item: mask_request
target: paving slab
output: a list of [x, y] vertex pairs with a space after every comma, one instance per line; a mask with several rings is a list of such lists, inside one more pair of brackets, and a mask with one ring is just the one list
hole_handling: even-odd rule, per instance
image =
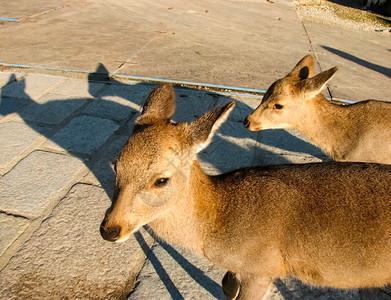
[[[32, 122], [51, 125], [58, 125], [66, 119], [76, 111], [87, 103], [88, 99], [84, 98], [70, 98], [69, 96], [65, 96], [54, 94], [47, 94], [38, 100], [40, 101], [35, 101], [26, 105], [23, 109], [18, 110], [20, 118], [26, 123], [30, 123]], [[39, 129], [35, 129], [42, 133]]]
[[[221, 281], [226, 271], [215, 267], [205, 259], [197, 256], [183, 249], [168, 245], [164, 243], [157, 243], [153, 248], [148, 260], [138, 276], [136, 286], [133, 292], [129, 295], [128, 300], [149, 299], [225, 299], [221, 286]], [[308, 300], [312, 299], [355, 300], [371, 299], [376, 293], [370, 290], [365, 290], [366, 297], [361, 298], [359, 290], [344, 291], [333, 289], [317, 288], [306, 285], [295, 279], [288, 279], [282, 280], [278, 279], [270, 286], [264, 299], [271, 300], [288, 300], [301, 299]], [[380, 291], [376, 294], [380, 297], [386, 295]]]
[[134, 81], [127, 81], [124, 84], [113, 79], [99, 95], [99, 96], [84, 109], [83, 113], [103, 118], [109, 118], [113, 120], [119, 121], [128, 119], [132, 115], [141, 111], [142, 105], [146, 98], [153, 88], [153, 86]]
[[54, 151], [60, 151], [64, 150], [88, 155], [91, 154], [104, 144], [107, 140], [119, 127], [119, 125], [111, 120], [88, 116], [78, 116], [70, 121], [67, 125], [57, 132], [49, 141], [44, 144], [44, 148]]
[[[113, 71], [134, 52], [141, 48], [156, 32], [161, 30], [177, 17], [178, 12], [168, 9], [172, 1], [166, 1], [165, 6], [153, 1], [133, 2], [123, 1], [99, 1], [83, 1], [67, 7], [21, 22], [8, 23], [2, 26], [2, 36], [6, 35], [3, 46], [7, 51], [0, 54], [0, 61], [9, 63], [62, 68], [93, 71], [99, 61], [104, 63], [109, 70]], [[19, 6], [25, 5], [31, 7], [27, 0]]]
[[224, 270], [216, 268], [207, 260], [177, 247], [166, 244], [164, 242], [155, 244], [152, 252], [149, 256], [149, 258], [137, 278], [136, 289], [129, 295], [128, 300], [157, 299], [224, 299], [224, 295], [221, 286], [221, 281], [225, 273]]
[[286, 65], [294, 56], [298, 59], [302, 56], [309, 53], [310, 45], [304, 29], [296, 14], [291, 1], [197, 1], [196, 5], [188, 2], [185, 12], [177, 20], [168, 26], [146, 45], [131, 57], [116, 73], [150, 77], [199, 82], [263, 89], [272, 83], [278, 76], [282, 76], [286, 71], [281, 69], [281, 65]]
[[27, 99], [34, 99], [38, 98], [45, 93], [45, 91], [49, 89], [60, 82], [64, 81], [64, 79], [56, 76], [45, 75], [39, 74], [28, 74], [21, 79], [17, 81], [15, 75], [11, 74], [8, 80], [9, 84], [2, 87], [1, 94], [2, 97], [9, 97]]
[[[149, 77], [265, 89], [275, 80], [285, 75], [300, 58], [309, 53], [315, 54], [322, 69], [337, 65], [342, 69], [332, 83], [336, 97], [357, 100], [369, 98], [388, 99], [389, 65], [389, 36], [338, 28], [301, 21], [295, 11], [294, 3], [290, 0], [208, 1], [187, 2], [170, 0], [133, 2], [123, 1], [71, 1], [68, 6], [32, 18], [22, 22], [9, 22], [2, 25], [5, 51], [0, 52], [0, 63], [17, 64], [87, 71], [91, 72], [103, 65], [111, 74]], [[4, 11], [16, 11], [8, 5]], [[100, 31], [85, 30], [92, 26]], [[26, 2], [21, 7], [30, 5]], [[85, 97], [80, 94], [76, 97]]]
[[28, 226], [30, 222], [28, 219], [5, 214], [1, 212], [0, 217], [0, 257], [5, 252], [8, 247], [12, 245], [12, 244], [23, 232]]
[[13, 122], [8, 122], [4, 123], [0, 123], [0, 175], [8, 171], [22, 158], [26, 156], [34, 145], [38, 145], [46, 140], [40, 134], [48, 132], [49, 128], [39, 126], [33, 129], [25, 123]]
[[62, 95], [70, 97], [81, 98], [92, 98], [96, 96], [105, 86], [105, 82], [95, 82], [90, 80], [86, 80], [72, 79], [68, 78], [68, 79], [63, 81], [53, 89], [52, 88], [51, 93]]
[[0, 207], [0, 211], [16, 215], [20, 215], [30, 219], [35, 219], [42, 215], [47, 208], [56, 203], [56, 201], [63, 191], [71, 186], [75, 177], [84, 167], [84, 163], [77, 158], [65, 155], [40, 151], [34, 151], [21, 161], [9, 172], [0, 179], [0, 188], [1, 194]]
[[[49, 218], [45, 219], [39, 228], [12, 258], [10, 262], [0, 273], [0, 299], [123, 299], [132, 287], [132, 281], [145, 261], [145, 254], [136, 238], [132, 238], [126, 243], [114, 245], [101, 239], [99, 231], [99, 224], [110, 202], [104, 190], [90, 185], [78, 184], [68, 194], [54, 209]], [[149, 235], [144, 235], [142, 247], [149, 247], [152, 240]]]
[[2, 4], [2, 9], [0, 17], [5, 18], [20, 19], [32, 16], [37, 14], [42, 13], [51, 9], [54, 9], [63, 5], [71, 3], [77, 1], [63, 0], [38, 0], [34, 1], [34, 5], [26, 5], [28, 1], [20, 1], [16, 2], [12, 1], [4, 1]]
[[110, 138], [109, 144], [102, 153], [93, 164], [90, 172], [83, 178], [82, 182], [99, 186], [103, 187], [110, 194], [112, 193], [115, 183], [115, 175], [113, 167], [114, 163], [118, 157], [124, 145], [130, 136], [127, 135], [116, 135]]
[[[336, 66], [340, 69], [329, 83], [333, 97], [358, 101], [369, 99], [373, 99], [391, 101], [391, 95], [389, 87], [391, 84], [391, 39], [387, 36], [364, 32], [349, 31], [341, 29], [313, 23], [305, 23], [305, 26], [322, 70]], [[293, 69], [295, 62], [291, 63]]]

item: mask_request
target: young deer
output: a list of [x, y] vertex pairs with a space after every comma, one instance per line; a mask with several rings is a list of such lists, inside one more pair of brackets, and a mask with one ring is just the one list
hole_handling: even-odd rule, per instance
[[298, 130], [335, 161], [355, 161], [391, 164], [391, 103], [372, 100], [368, 100], [349, 105], [342, 105], [334, 104], [323, 97], [320, 92], [338, 69], [332, 68], [313, 77], [314, 61], [312, 55], [306, 55], [287, 76], [274, 82], [266, 92], [260, 105], [244, 121], [244, 125], [252, 131], [280, 128]]
[[147, 99], [140, 117], [136, 120], [134, 132], [124, 147], [116, 164], [116, 182], [112, 205], [108, 210], [100, 227], [102, 238], [112, 242], [124, 241], [142, 226], [148, 223], [157, 236], [203, 255], [217, 265], [228, 270], [223, 280], [223, 290], [228, 298], [261, 299], [274, 279], [289, 276], [294, 276], [309, 284], [342, 288], [377, 287], [391, 283], [391, 166], [360, 163], [330, 163], [257, 167], [243, 168], [219, 176], [207, 176], [197, 162], [197, 152], [207, 147], [213, 135], [234, 107], [234, 101], [208, 112], [191, 123], [174, 123], [170, 121], [175, 109], [175, 101], [172, 86], [165, 84], [156, 88]]

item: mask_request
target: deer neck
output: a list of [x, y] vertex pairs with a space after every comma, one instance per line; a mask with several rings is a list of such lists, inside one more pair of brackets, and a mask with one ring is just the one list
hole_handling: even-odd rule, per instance
[[215, 225], [217, 205], [218, 202], [216, 198], [215, 185], [211, 177], [205, 174], [197, 162], [194, 162], [191, 167], [191, 171], [187, 186], [181, 189], [178, 197], [174, 206], [158, 218], [149, 224], [155, 234], [163, 239], [196, 252], [202, 255], [205, 255], [206, 240]]
[[345, 110], [346, 108], [340, 105], [334, 104], [329, 101], [320, 94], [311, 99], [307, 100], [306, 107], [305, 117], [300, 119], [297, 129], [310, 140], [309, 141], [318, 147], [329, 156], [333, 159], [340, 159], [340, 153], [344, 153], [347, 146], [349, 133], [346, 125], [347, 123]]

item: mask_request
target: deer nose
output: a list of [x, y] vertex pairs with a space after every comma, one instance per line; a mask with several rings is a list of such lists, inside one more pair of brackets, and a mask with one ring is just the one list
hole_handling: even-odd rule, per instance
[[120, 235], [121, 227], [117, 226], [115, 226], [107, 228], [105, 226], [105, 222], [103, 222], [100, 227], [100, 231], [101, 235], [104, 239], [108, 241], [113, 242], [117, 241]]
[[247, 117], [246, 117], [243, 122], [244, 126], [247, 128], [249, 128], [250, 123]]

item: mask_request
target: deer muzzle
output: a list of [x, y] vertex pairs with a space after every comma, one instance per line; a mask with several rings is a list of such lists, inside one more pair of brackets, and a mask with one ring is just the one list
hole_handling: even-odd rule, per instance
[[100, 231], [101, 235], [103, 238], [104, 239], [111, 242], [116, 242], [120, 236], [121, 228], [120, 226], [115, 226], [107, 227], [106, 224], [106, 220], [104, 220], [101, 225], [100, 227]]

